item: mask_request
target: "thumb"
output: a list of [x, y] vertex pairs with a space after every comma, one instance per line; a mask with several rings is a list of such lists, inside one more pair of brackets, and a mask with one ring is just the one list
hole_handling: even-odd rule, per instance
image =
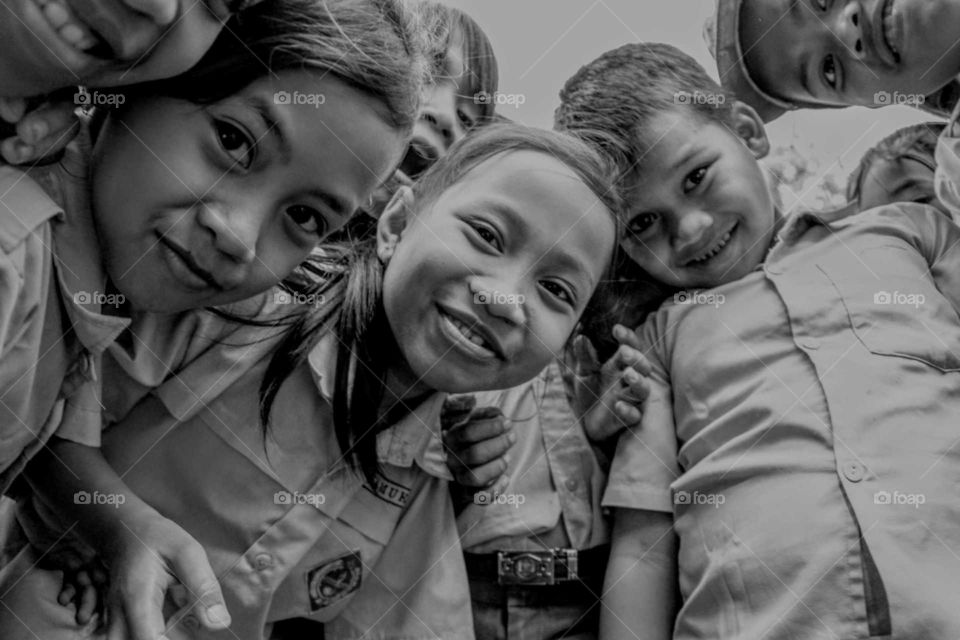
[[231, 618], [226, 606], [219, 582], [201, 546], [192, 544], [183, 552], [178, 554], [171, 563], [171, 567], [177, 577], [194, 600], [199, 620], [207, 629], [216, 630], [227, 628], [231, 623]]

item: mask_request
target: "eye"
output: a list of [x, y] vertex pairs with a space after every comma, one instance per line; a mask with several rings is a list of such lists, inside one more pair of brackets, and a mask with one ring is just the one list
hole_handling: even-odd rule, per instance
[[231, 159], [245, 169], [249, 168], [252, 163], [253, 158], [254, 144], [241, 129], [223, 120], [216, 120], [214, 124], [219, 144]]
[[707, 167], [700, 167], [691, 172], [686, 178], [684, 182], [683, 189], [685, 193], [693, 190], [702, 183], [706, 176], [707, 172]]
[[328, 227], [325, 220], [320, 212], [310, 207], [298, 205], [287, 208], [286, 213], [301, 229], [308, 233], [314, 234], [320, 238], [326, 235]]
[[548, 293], [572, 307], [576, 306], [575, 296], [562, 284], [554, 281], [542, 281], [541, 285]]
[[477, 222], [471, 222], [470, 226], [477, 235], [486, 243], [498, 250], [502, 250], [502, 245], [500, 237], [496, 230], [486, 224]]
[[631, 219], [628, 224], [628, 231], [635, 235], [641, 235], [654, 225], [659, 219], [659, 215], [651, 212], [644, 212]]
[[474, 125], [475, 121], [471, 115], [462, 109], [457, 109], [457, 117], [459, 122], [464, 129], [467, 130], [471, 129]]
[[825, 57], [822, 64], [822, 76], [825, 83], [832, 89], [836, 90], [837, 79], [836, 58], [831, 54]]

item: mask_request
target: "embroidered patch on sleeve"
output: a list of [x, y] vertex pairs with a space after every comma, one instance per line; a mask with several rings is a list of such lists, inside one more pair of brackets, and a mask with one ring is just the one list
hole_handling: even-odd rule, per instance
[[308, 594], [310, 602], [311, 612], [315, 612], [328, 606], [344, 598], [360, 588], [362, 575], [361, 551], [355, 551], [310, 569], [306, 575]]
[[409, 499], [410, 489], [385, 477], [382, 473], [377, 473], [374, 482], [374, 486], [365, 485], [366, 488], [379, 498], [398, 507], [404, 507]]

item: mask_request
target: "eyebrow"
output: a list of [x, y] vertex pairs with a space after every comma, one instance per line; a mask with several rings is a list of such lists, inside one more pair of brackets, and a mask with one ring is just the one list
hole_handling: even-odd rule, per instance
[[696, 146], [692, 145], [683, 150], [682, 154], [678, 157], [677, 161], [671, 164], [670, 169], [673, 170], [678, 169], [684, 166], [699, 153], [700, 149]]

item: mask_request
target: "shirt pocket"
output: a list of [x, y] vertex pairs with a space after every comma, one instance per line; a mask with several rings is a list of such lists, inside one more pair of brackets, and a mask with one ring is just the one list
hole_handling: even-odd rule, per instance
[[843, 253], [817, 265], [838, 293], [852, 331], [861, 344], [875, 355], [911, 359], [945, 372], [960, 371], [960, 317], [950, 303], [937, 289], [922, 255], [908, 246], [891, 243]]

